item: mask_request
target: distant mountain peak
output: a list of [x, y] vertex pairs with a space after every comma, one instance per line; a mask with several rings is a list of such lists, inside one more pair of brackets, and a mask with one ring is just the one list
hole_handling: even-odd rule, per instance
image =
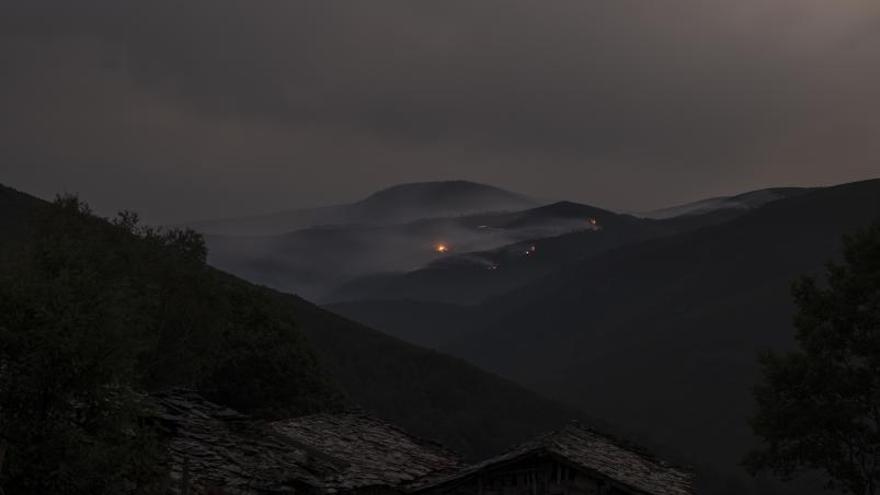
[[424, 202], [454, 202], [469, 198], [474, 199], [495, 200], [504, 199], [519, 204], [524, 207], [533, 206], [538, 203], [524, 195], [506, 190], [495, 186], [464, 180], [446, 180], [442, 181], [416, 182], [399, 184], [385, 188], [373, 193], [357, 203], [373, 203], [383, 201], [407, 201], [420, 200]]
[[451, 180], [425, 181], [407, 182], [389, 186], [374, 192], [371, 196], [411, 189], [447, 189], [468, 188], [476, 190], [487, 190], [506, 191], [498, 187], [487, 184], [460, 179], [453, 179]]
[[382, 225], [398, 224], [423, 219], [458, 216], [481, 213], [524, 210], [539, 206], [541, 202], [520, 194], [489, 185], [463, 180], [448, 180], [444, 181], [403, 183], [385, 188], [371, 194], [365, 198], [352, 203], [308, 209], [286, 211], [247, 217], [199, 222], [188, 224], [204, 233], [224, 235], [276, 235], [314, 226], [347, 224]]

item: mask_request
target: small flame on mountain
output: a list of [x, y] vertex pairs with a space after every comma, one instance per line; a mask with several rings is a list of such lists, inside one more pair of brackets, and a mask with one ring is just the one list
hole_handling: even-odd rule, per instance
[[435, 251], [438, 253], [446, 253], [449, 251], [449, 247], [445, 244], [441, 243], [438, 243], [435, 247]]

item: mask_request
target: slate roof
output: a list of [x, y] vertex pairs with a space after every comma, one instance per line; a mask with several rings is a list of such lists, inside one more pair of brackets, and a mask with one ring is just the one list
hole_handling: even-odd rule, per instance
[[251, 419], [232, 410], [207, 401], [193, 391], [175, 390], [156, 394], [151, 397], [154, 408], [152, 419], [158, 421], [168, 438], [170, 482], [170, 493], [179, 493], [184, 490], [182, 478], [187, 477], [190, 489], [202, 490], [223, 487], [223, 493], [231, 494], [271, 493], [276, 494], [294, 493], [305, 488], [313, 488], [316, 492], [324, 487], [323, 479], [334, 474], [341, 466], [324, 459], [317, 458], [264, 423]]
[[302, 444], [313, 448], [345, 463], [346, 467], [327, 480], [327, 485], [338, 491], [342, 491], [371, 486], [381, 486], [404, 487], [426, 476], [452, 473], [461, 467], [458, 456], [433, 442], [415, 437], [390, 424], [363, 414], [350, 413], [346, 414], [320, 414], [290, 419], [273, 423], [275, 430]]
[[576, 423], [572, 423], [559, 431], [547, 434], [525, 443], [505, 453], [470, 466], [454, 474], [426, 479], [414, 487], [417, 491], [424, 490], [463, 480], [485, 469], [515, 461], [534, 455], [548, 455], [575, 467], [626, 486], [637, 492], [653, 495], [690, 495], [694, 493], [692, 473], [687, 470], [671, 465], [635, 448], [626, 446], [621, 442], [593, 431]]
[[549, 455], [583, 470], [649, 495], [692, 495], [692, 474], [579, 425], [575, 424], [525, 443], [499, 456], [465, 467], [461, 465], [458, 457], [438, 444], [415, 437], [386, 422], [358, 413], [312, 415], [268, 423], [254, 419], [208, 401], [192, 391], [175, 390], [152, 395], [153, 417], [168, 435], [170, 483], [170, 494], [180, 494], [184, 477], [188, 478], [190, 487], [202, 491], [212, 488], [223, 488], [223, 493], [233, 495], [259, 493], [283, 494], [300, 493], [323, 494], [339, 493], [370, 487], [391, 487], [410, 492], [416, 492], [463, 480], [483, 470], [536, 455]]

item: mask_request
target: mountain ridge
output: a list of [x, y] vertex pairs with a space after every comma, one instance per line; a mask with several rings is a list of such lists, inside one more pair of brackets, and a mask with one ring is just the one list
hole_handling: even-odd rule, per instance
[[758, 352], [764, 348], [787, 349], [793, 344], [789, 283], [799, 276], [821, 272], [825, 262], [838, 254], [841, 236], [880, 219], [880, 179], [829, 187], [767, 204], [729, 222], [624, 247], [580, 263], [485, 303], [479, 311], [500, 316], [443, 349], [558, 399], [582, 406], [590, 403], [592, 412], [603, 418], [613, 417], [627, 425], [639, 425], [660, 437], [656, 440], [718, 466], [734, 467], [752, 441], [747, 421], [751, 405], [750, 387], [756, 382]]
[[[509, 212], [478, 213], [451, 217], [427, 218], [391, 225], [373, 225], [355, 224], [309, 227], [275, 236], [205, 236], [209, 247], [209, 262], [213, 265], [259, 283], [316, 300], [323, 300], [330, 290], [359, 277], [380, 276], [384, 273], [404, 273], [467, 253], [500, 248], [533, 239], [594, 228], [589, 219], [609, 217], [616, 214], [592, 206], [566, 202], [559, 202], [549, 205]], [[437, 251], [437, 245], [444, 245], [444, 252]]]
[[664, 219], [680, 216], [691, 215], [726, 209], [740, 209], [747, 210], [759, 207], [770, 202], [810, 192], [819, 188], [813, 187], [770, 187], [732, 195], [707, 198], [695, 201], [635, 214], [635, 215], [643, 218]]
[[381, 273], [355, 278], [337, 287], [321, 299], [324, 304], [333, 304], [372, 299], [409, 299], [468, 305], [478, 304], [487, 299], [504, 293], [580, 259], [656, 237], [660, 237], [725, 222], [742, 214], [744, 210], [728, 209], [660, 220], [639, 218], [628, 214], [616, 213], [597, 207], [570, 202], [560, 202], [525, 211], [499, 215], [506, 220], [502, 227], [527, 227], [547, 221], [542, 215], [549, 213], [570, 215], [563, 225], [568, 227], [548, 234], [536, 229], [533, 236], [528, 236], [510, 244], [487, 250], [454, 254], [407, 273]]
[[372, 193], [362, 199], [343, 204], [311, 208], [286, 210], [236, 218], [195, 221], [183, 224], [205, 234], [239, 235], [276, 235], [307, 227], [356, 223], [371, 225], [386, 225], [411, 221], [421, 218], [432, 218], [490, 211], [522, 209], [535, 206], [540, 203], [520, 194], [489, 185], [463, 180], [416, 182], [391, 186]]
[[[805, 191], [749, 209], [711, 212], [705, 225], [690, 225], [685, 231], [619, 246], [568, 264], [512, 290], [488, 298], [474, 306], [449, 306], [448, 301], [396, 298], [332, 303], [327, 306], [348, 316], [393, 331], [396, 336], [451, 353], [554, 398], [581, 407], [589, 405], [592, 414], [635, 428], [656, 444], [684, 453], [690, 461], [702, 463], [703, 489], [715, 494], [730, 482], [730, 493], [755, 493], [738, 463], [753, 441], [747, 422], [752, 406], [750, 390], [757, 378], [757, 355], [762, 349], [788, 350], [793, 344], [791, 282], [798, 277], [821, 272], [826, 261], [837, 255], [841, 236], [880, 219], [880, 178]], [[673, 220], [685, 224], [693, 221], [692, 214]], [[782, 488], [764, 488], [769, 493], [782, 493]], [[807, 489], [794, 489], [799, 493], [815, 493]]]

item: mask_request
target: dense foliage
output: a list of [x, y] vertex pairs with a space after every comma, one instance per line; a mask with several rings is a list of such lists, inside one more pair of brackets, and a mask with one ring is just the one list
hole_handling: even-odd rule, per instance
[[26, 238], [0, 244], [0, 441], [6, 457], [0, 473], [0, 485], [12, 493], [112, 493], [149, 490], [159, 473], [161, 442], [147, 424], [143, 392], [173, 386], [194, 386], [221, 402], [243, 410], [265, 415], [301, 413], [337, 405], [339, 396], [327, 382], [290, 318], [279, 316], [259, 288], [221, 276], [205, 265], [205, 246], [200, 236], [189, 230], [157, 230], [140, 226], [135, 214], [123, 213], [111, 222], [95, 217], [79, 199], [68, 197], [34, 211]]
[[761, 359], [763, 380], [755, 390], [759, 409], [752, 423], [755, 432], [764, 442], [762, 448], [751, 453], [746, 462], [753, 471], [770, 470], [787, 478], [801, 470], [821, 470], [827, 475], [831, 486], [852, 494], [880, 494], [880, 224], [875, 226], [845, 239], [844, 264], [828, 264], [826, 284], [818, 284], [814, 278], [804, 278], [795, 284], [793, 292], [798, 310], [795, 319], [799, 349], [787, 354], [766, 353]]

